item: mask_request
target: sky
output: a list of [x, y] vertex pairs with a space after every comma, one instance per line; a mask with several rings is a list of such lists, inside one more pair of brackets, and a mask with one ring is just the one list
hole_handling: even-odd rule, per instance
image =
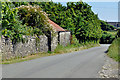
[[[94, 13], [98, 14], [99, 19], [109, 22], [117, 22], [118, 20], [118, 3], [120, 0], [82, 0], [83, 1], [87, 3], [92, 6], [92, 9]], [[57, 2], [59, 2], [64, 5], [66, 5], [66, 2], [76, 2], [81, 0], [54, 0], [52, 1]]]

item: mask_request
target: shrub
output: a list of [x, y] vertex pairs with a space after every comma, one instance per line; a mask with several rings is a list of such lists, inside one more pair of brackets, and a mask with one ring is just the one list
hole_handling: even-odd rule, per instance
[[101, 29], [104, 31], [110, 31], [115, 29], [115, 27], [111, 25], [104, 21], [100, 20], [101, 24]]
[[102, 34], [102, 31], [100, 26], [100, 22], [97, 15], [91, 10], [91, 6], [84, 2], [80, 1], [78, 2], [69, 2], [68, 1], [67, 6], [63, 6], [62, 4], [58, 3], [59, 4], [52, 2], [48, 2], [44, 3], [46, 2], [39, 3], [39, 4], [47, 14], [51, 14], [49, 16], [49, 18], [65, 29], [69, 30], [76, 36], [77, 40], [81, 41], [82, 42], [86, 41], [87, 40], [97, 41], [101, 38]]
[[107, 33], [105, 30], [105, 33], [104, 31], [100, 40], [100, 43], [103, 44], [111, 44], [115, 38], [115, 36], [112, 36], [114, 35]]
[[[52, 30], [49, 26], [47, 19], [48, 19], [47, 16], [42, 10], [39, 6], [34, 6], [28, 5], [30, 6], [25, 6], [23, 5], [19, 7], [15, 7], [15, 6], [16, 5], [11, 2], [2, 2], [2, 31], [0, 31], [4, 37], [5, 36], [7, 38], [11, 38], [12, 42], [14, 43], [22, 41], [24, 42], [24, 41], [23, 35], [36, 35], [34, 36], [38, 35], [37, 36], [42, 34], [46, 34], [48, 30], [49, 30], [53, 31]], [[0, 22], [1, 24], [1, 20]]]
[[46, 13], [42, 11], [42, 10], [39, 6], [33, 5], [35, 6], [30, 5], [26, 6], [22, 5], [23, 6], [18, 7], [19, 12], [18, 13], [20, 17], [20, 20], [22, 20], [22, 24], [26, 24], [27, 26], [31, 26], [33, 29], [33, 33], [37, 35], [45, 34], [44, 33], [44, 32], [48, 32], [46, 31], [51, 30], [52, 32], [52, 30], [49, 25], [48, 22], [48, 18]]
[[11, 38], [13, 43], [20, 41], [24, 40], [23, 39], [22, 35], [23, 37], [24, 33], [25, 35], [27, 31], [25, 30], [28, 28], [24, 28], [27, 26], [26, 25], [22, 25], [21, 22], [22, 21], [19, 21], [17, 13], [18, 13], [18, 9], [13, 7], [16, 7], [10, 2], [2, 2], [2, 33], [1, 31], [2, 35], [3, 35], [7, 38]]
[[72, 35], [71, 45], [72, 44], [73, 45], [80, 46], [79, 40], [74, 36], [76, 35]]
[[117, 37], [120, 37], [120, 29], [118, 29]]

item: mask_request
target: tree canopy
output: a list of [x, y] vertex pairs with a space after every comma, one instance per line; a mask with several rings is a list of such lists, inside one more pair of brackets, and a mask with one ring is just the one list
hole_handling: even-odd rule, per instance
[[[45, 30], [47, 33], [47, 31], [52, 29], [49, 26], [48, 22], [48, 18], [46, 14], [45, 14], [39, 6], [32, 6], [28, 4], [30, 3], [26, 2], [2, 2], [2, 35], [3, 35], [8, 38], [11, 38], [13, 43], [20, 42], [18, 41], [22, 41], [24, 40], [23, 35], [34, 35], [38, 36], [42, 34], [44, 34]], [[24, 6], [24, 5], [28, 5], [29, 6]], [[22, 6], [20, 5], [25, 4]]]
[[104, 21], [100, 20], [101, 25], [101, 29], [104, 31], [108, 31], [116, 29], [115, 28], [115, 27], [111, 25]]
[[[98, 19], [98, 15], [94, 14], [95, 13], [91, 10], [91, 6], [84, 2], [80, 1], [81, 2], [69, 2], [68, 1], [67, 6], [63, 6], [61, 3], [47, 2], [7, 2], [3, 3], [4, 8], [3, 6], [2, 11], [3, 9], [3, 13], [4, 11], [2, 20], [3, 18], [2, 24], [3, 24], [2, 28], [4, 29], [3, 31], [3, 35], [12, 36], [14, 32], [14, 35], [19, 33], [19, 36], [21, 36], [25, 34], [34, 33], [32, 34], [37, 34], [37, 35], [42, 33], [41, 29], [45, 29], [44, 25], [48, 22], [46, 21], [45, 23], [44, 18], [40, 18], [42, 14], [38, 12], [38, 11], [35, 6], [40, 6], [39, 10], [43, 11], [47, 13], [49, 18], [56, 23], [65, 29], [72, 32], [72, 34], [76, 36], [76, 38], [80, 41], [78, 42], [93, 41], [99, 41], [102, 35], [101, 25], [101, 21]], [[29, 11], [25, 6], [24, 8], [14, 9], [15, 7], [19, 7], [22, 5], [27, 6], [32, 5]], [[12, 35], [7, 35], [10, 33], [10, 31]], [[8, 13], [9, 13], [9, 15], [7, 14], [4, 13]], [[30, 27], [25, 27], [25, 26], [29, 26]], [[11, 5], [12, 7], [12, 8], [10, 7]], [[35, 11], [36, 9], [37, 11], [37, 12]], [[32, 15], [31, 17], [29, 16]], [[12, 26], [9, 25], [11, 24]], [[13, 26], [14, 24], [14, 28]], [[11, 32], [12, 30], [13, 32]], [[6, 12], [7, 11], [9, 12]], [[17, 21], [19, 22], [16, 22]], [[19, 27], [20, 26], [22, 27]], [[16, 29], [18, 30], [15, 30]], [[21, 31], [23, 32], [20, 32]]]
[[[63, 6], [63, 5], [59, 3], [57, 4], [58, 3], [48, 2], [44, 2], [36, 3], [41, 6], [44, 11], [48, 14], [49, 14], [49, 18], [65, 29], [71, 31], [77, 38], [81, 43], [81, 41], [83, 42], [87, 40], [94, 40], [96, 41], [100, 39], [102, 35], [102, 31], [100, 26], [100, 22], [97, 15], [91, 10], [91, 6], [90, 6], [86, 3], [81, 1], [79, 2], [69, 2], [68, 1], [67, 6]], [[35, 2], [34, 4], [36, 4]]]

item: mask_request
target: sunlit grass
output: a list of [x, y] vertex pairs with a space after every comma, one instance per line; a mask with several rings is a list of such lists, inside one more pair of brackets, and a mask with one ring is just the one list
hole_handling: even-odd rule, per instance
[[115, 60], [120, 62], [120, 38], [116, 39], [115, 39], [111, 45], [108, 50], [108, 54], [107, 55]]
[[54, 54], [44, 53], [38, 53], [30, 55], [29, 55], [23, 58], [21, 57], [17, 57], [12, 59], [4, 60], [1, 62], [0, 63], [3, 64], [9, 64], [21, 62], [30, 60], [42, 57], [49, 56], [50, 56]]
[[86, 49], [97, 46], [99, 46], [99, 44], [89, 44], [81, 45], [77, 46], [73, 44], [74, 45], [69, 45], [65, 47], [60, 45], [58, 45], [54, 52], [55, 53], [57, 54], [62, 53], [66, 53], [71, 52], [78, 51]]
[[23, 58], [19, 57], [13, 58], [14, 59], [5, 60], [1, 62], [0, 63], [3, 64], [9, 64], [21, 62], [30, 60], [39, 58], [49, 56], [53, 56], [54, 55], [67, 53], [71, 52], [78, 51], [86, 49], [97, 46], [99, 46], [99, 44], [94, 44], [90, 43], [92, 44], [78, 45], [80, 46], [76, 45], [69, 45], [65, 47], [60, 45], [58, 45], [54, 52], [38, 53], [30, 55], [27, 56]]

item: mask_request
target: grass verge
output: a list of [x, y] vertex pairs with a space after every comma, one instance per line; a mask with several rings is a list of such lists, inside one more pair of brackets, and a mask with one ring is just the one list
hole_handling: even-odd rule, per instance
[[108, 54], [107, 55], [111, 58], [112, 58], [117, 61], [120, 62], [120, 38], [118, 38], [114, 40], [108, 50]]
[[23, 58], [21, 57], [17, 57], [12, 59], [1, 61], [0, 60], [0, 64], [9, 64], [21, 62], [30, 60], [42, 57], [49, 56], [53, 55], [54, 54], [44, 53], [37, 53], [35, 54], [29, 55]]
[[55, 54], [59, 54], [73, 52], [78, 51], [90, 48], [92, 47], [99, 46], [99, 44], [89, 44], [81, 45], [77, 46], [73, 44], [74, 45], [69, 45], [65, 47], [60, 45], [58, 45], [54, 52]]
[[87, 44], [82, 45], [84, 44], [82, 44], [78, 46], [79, 45], [69, 45], [65, 47], [60, 45], [58, 45], [54, 52], [42, 53], [38, 53], [26, 56], [27, 57], [21, 58], [17, 58], [6, 60], [0, 62], [0, 64], [9, 64], [21, 62], [30, 60], [35, 59], [42, 57], [55, 55], [58, 54], [68, 53], [71, 52], [78, 51], [86, 49], [97, 46], [99, 46], [99, 44], [95, 44], [89, 43]]

